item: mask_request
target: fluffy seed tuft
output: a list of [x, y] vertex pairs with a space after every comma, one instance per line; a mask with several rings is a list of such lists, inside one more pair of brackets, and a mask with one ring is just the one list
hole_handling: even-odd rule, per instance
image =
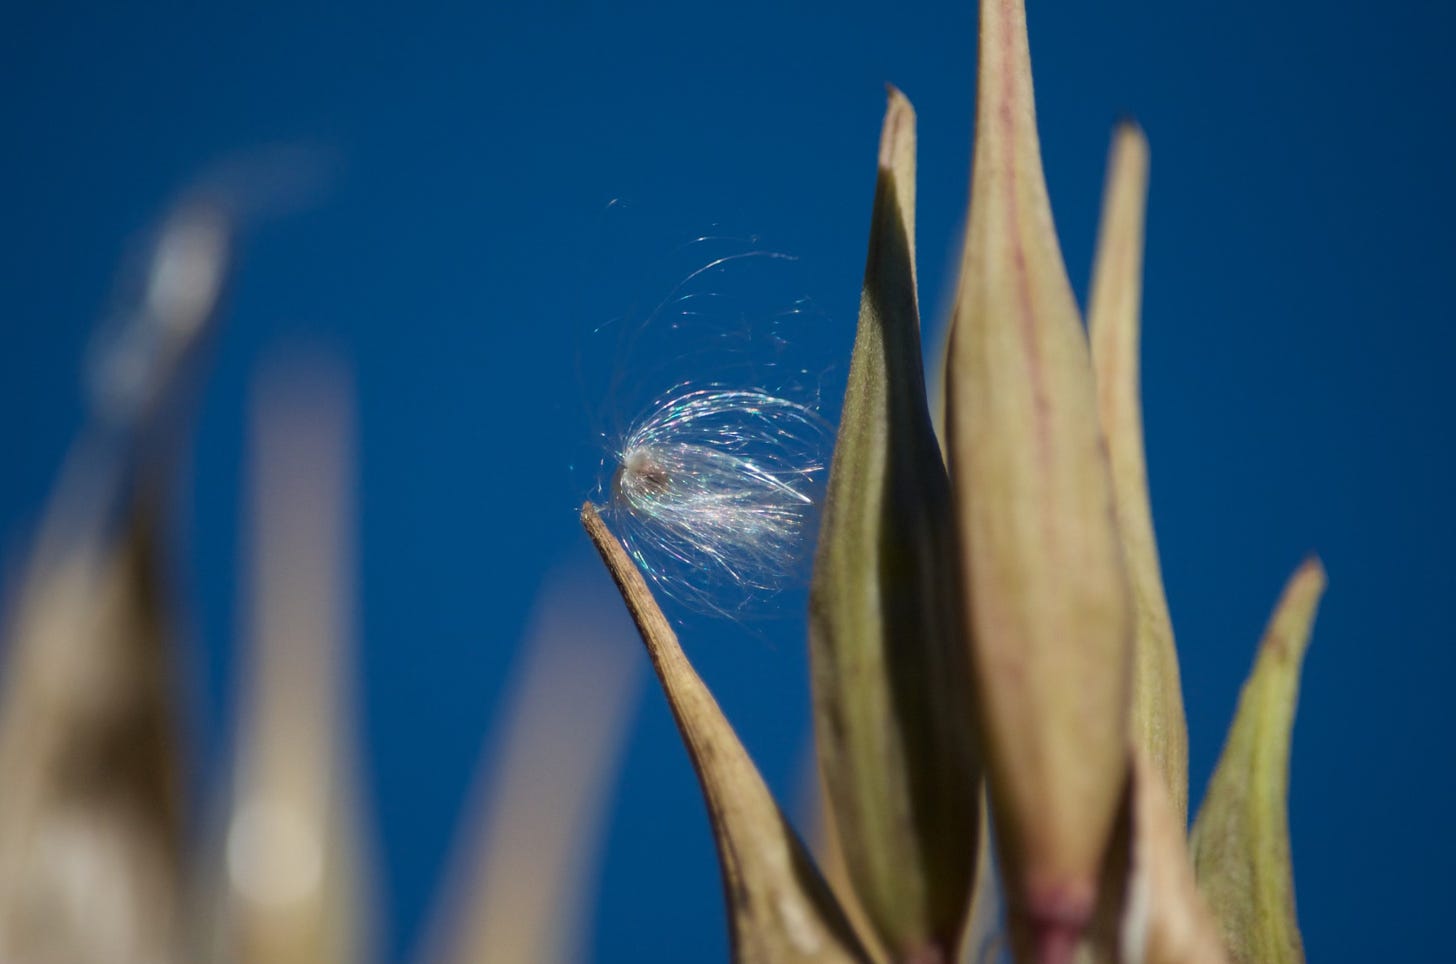
[[831, 435], [828, 425], [811, 407], [759, 391], [712, 387], [683, 392], [660, 403], [630, 429], [618, 450], [607, 510], [628, 552], [651, 580], [665, 593], [693, 610], [731, 616], [742, 615], [753, 599], [781, 590], [794, 576], [808, 544], [805, 531], [814, 515], [817, 485], [825, 467], [824, 457]]

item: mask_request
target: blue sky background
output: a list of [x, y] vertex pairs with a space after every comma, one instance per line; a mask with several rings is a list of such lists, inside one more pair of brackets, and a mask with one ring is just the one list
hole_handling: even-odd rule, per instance
[[[556, 3], [495, 8], [242, 6], [11, 5], [0, 29], [0, 185], [5, 195], [0, 284], [6, 349], [0, 353], [0, 548], [20, 552], [83, 411], [77, 375], [92, 326], [107, 306], [118, 258], [175, 194], [217, 163], [282, 142], [315, 147], [330, 173], [316, 205], [253, 231], [200, 411], [190, 493], [199, 772], [216, 766], [230, 709], [245, 401], [261, 360], [300, 340], [328, 345], [352, 364], [359, 395], [361, 640], [368, 764], [389, 914], [388, 959], [402, 959], [414, 942], [542, 573], [582, 550], [580, 460], [613, 402], [587, 390], [603, 373], [577, 369], [589, 331], [629, 308], [675, 245], [721, 226], [799, 256], [804, 289], [824, 318], [803, 331], [801, 349], [829, 370], [846, 363], [863, 264], [884, 82], [903, 88], [920, 112], [919, 248], [926, 323], [941, 319], [965, 203], [974, 85], [974, 4], [742, 4]], [[1070, 273], [1084, 295], [1109, 131], [1122, 114], [1144, 124], [1153, 152], [1145, 308], [1144, 391], [1155, 518], [1184, 671], [1195, 800], [1202, 792], [1263, 624], [1285, 578], [1311, 549], [1323, 556], [1331, 579], [1308, 661], [1295, 738], [1291, 809], [1301, 923], [1311, 960], [1428, 960], [1448, 942], [1449, 868], [1456, 859], [1453, 678], [1453, 324], [1449, 287], [1456, 242], [1452, 172], [1455, 14], [1435, 0], [1195, 4], [1030, 2], [1030, 28], [1047, 176]], [[726, 954], [718, 878], [698, 790], [660, 694], [651, 690], [636, 721], [610, 831], [592, 943], [598, 961], [716, 960]], [[781, 798], [794, 797], [807, 723], [802, 627], [788, 621], [743, 638], [733, 625], [702, 625], [689, 650]]]

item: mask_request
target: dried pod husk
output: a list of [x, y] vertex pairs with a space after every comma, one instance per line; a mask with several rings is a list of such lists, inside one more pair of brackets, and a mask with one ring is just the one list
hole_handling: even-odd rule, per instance
[[735, 963], [740, 964], [782, 964], [786, 962], [862, 962], [870, 960], [843, 912], [805, 848], [784, 817], [752, 761], [710, 693], [685, 656], [676, 637], [637, 568], [589, 502], [582, 508], [582, 522], [622, 595], [642, 637], [700, 781], [718, 849]]
[[1115, 132], [1110, 154], [1088, 310], [1088, 325], [1101, 425], [1107, 443], [1119, 530], [1133, 598], [1135, 623], [1130, 727], [1133, 743], [1146, 749], [1150, 760], [1166, 784], [1170, 804], [1182, 820], [1186, 821], [1188, 788], [1187, 729], [1174, 636], [1161, 575], [1149, 497], [1139, 381], [1139, 351], [1144, 229], [1148, 176], [1148, 141], [1136, 125], [1124, 122]]
[[1114, 517], [1112, 487], [1098, 419], [1089, 348], [1057, 242], [1039, 155], [1024, 8], [1020, 0], [983, 0], [971, 199], [947, 376], [949, 470], [957, 504], [984, 754], [1014, 946], [1021, 960], [1067, 961], [1094, 910], [1102, 861], [1128, 771], [1127, 727], [1132, 629], [1130, 594]]
[[1288, 791], [1290, 748], [1302, 663], [1327, 577], [1318, 559], [1309, 559], [1292, 575], [1266, 630], [1222, 752], [1194, 824], [1191, 844], [1198, 883], [1217, 917], [1233, 960], [1241, 964], [1296, 964], [1305, 960], [1297, 921], [1288, 821]]
[[949, 961], [959, 946], [975, 867], [979, 802], [979, 769], [973, 729], [973, 702], [959, 595], [961, 582], [950, 488], [927, 408], [914, 263], [915, 115], [906, 97], [891, 88], [881, 139], [877, 186], [856, 341], [828, 487], [811, 591], [810, 648], [818, 755], [836, 831], [854, 889], [879, 938], [896, 960]]

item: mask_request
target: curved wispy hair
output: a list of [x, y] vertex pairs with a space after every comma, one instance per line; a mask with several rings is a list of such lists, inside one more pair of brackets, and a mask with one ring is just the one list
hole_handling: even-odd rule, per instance
[[760, 391], [711, 386], [672, 393], [630, 428], [618, 449], [607, 510], [627, 551], [662, 592], [694, 610], [737, 617], [744, 614], [755, 599], [776, 592], [794, 580], [805, 557], [831, 430], [814, 408]]

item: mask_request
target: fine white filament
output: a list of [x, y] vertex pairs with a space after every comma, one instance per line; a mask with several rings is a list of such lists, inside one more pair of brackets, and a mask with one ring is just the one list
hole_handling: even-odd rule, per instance
[[814, 514], [816, 484], [823, 471], [828, 427], [813, 408], [759, 391], [708, 388], [684, 392], [661, 403], [631, 428], [618, 451], [609, 509], [625, 547], [648, 577], [666, 593], [698, 611], [737, 615], [753, 597], [782, 589], [806, 549], [805, 530]]

